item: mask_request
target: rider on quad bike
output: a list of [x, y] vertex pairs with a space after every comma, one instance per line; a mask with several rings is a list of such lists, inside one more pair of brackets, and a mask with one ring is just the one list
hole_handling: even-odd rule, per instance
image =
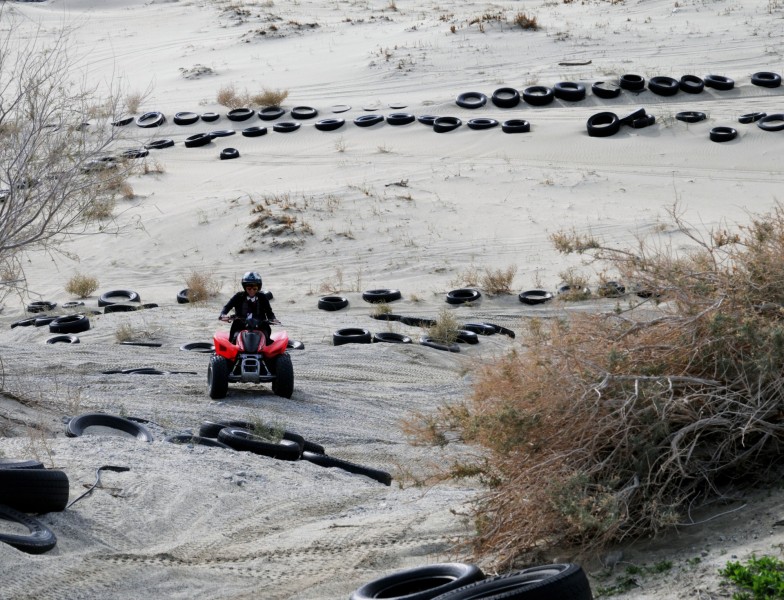
[[[293, 392], [293, 369], [290, 357], [286, 351], [288, 344], [288, 335], [284, 330], [271, 335], [270, 324], [280, 324], [272, 311], [267, 297], [260, 293], [262, 281], [257, 272], [246, 272], [242, 279], [242, 284], [245, 291], [235, 294], [223, 308], [219, 317], [221, 321], [232, 322], [231, 332], [219, 331], [214, 334], [214, 353], [211, 357], [208, 369], [208, 390], [211, 398], [217, 399], [226, 397], [229, 382], [248, 382], [252, 383], [271, 382], [274, 394], [290, 399]], [[235, 315], [227, 315], [233, 308]]]

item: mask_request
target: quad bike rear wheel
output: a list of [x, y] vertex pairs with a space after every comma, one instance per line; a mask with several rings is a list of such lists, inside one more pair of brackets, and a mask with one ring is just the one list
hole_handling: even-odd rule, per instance
[[210, 359], [207, 376], [209, 396], [213, 399], [221, 399], [226, 397], [228, 389], [229, 375], [229, 368], [228, 361], [221, 356], [213, 355]]
[[278, 356], [275, 362], [274, 369], [276, 376], [272, 383], [272, 391], [278, 396], [286, 398], [291, 398], [294, 387], [294, 374], [293, 367], [290, 356], [287, 352]]

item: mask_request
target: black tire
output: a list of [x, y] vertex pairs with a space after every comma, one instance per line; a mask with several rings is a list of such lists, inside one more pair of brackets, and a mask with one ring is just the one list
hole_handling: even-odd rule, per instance
[[723, 126], [715, 127], [710, 130], [709, 135], [711, 141], [721, 143], [731, 141], [737, 137], [737, 130], [731, 127]]
[[434, 340], [429, 336], [422, 336], [419, 341], [421, 345], [444, 351], [452, 352], [455, 353], [460, 352], [460, 346], [456, 343], [447, 343], [439, 342]]
[[516, 336], [515, 332], [512, 330], [503, 326], [491, 323], [484, 323], [489, 326], [492, 326], [497, 334], [505, 335], [511, 338], [515, 338]]
[[592, 137], [608, 137], [616, 134], [620, 129], [620, 119], [615, 113], [609, 112], [601, 112], [593, 115], [589, 118], [586, 124], [588, 135]]
[[230, 450], [232, 450], [232, 448], [224, 443], [214, 439], [186, 434], [167, 436], [164, 441], [182, 445], [188, 445], [214, 447]]
[[597, 295], [601, 297], [613, 298], [625, 295], [626, 289], [624, 285], [616, 281], [606, 281], [597, 288]]
[[428, 318], [407, 316], [401, 316], [398, 320], [402, 323], [406, 325], [417, 327], [421, 327], [425, 328], [434, 326], [437, 320]]
[[87, 316], [80, 314], [73, 314], [58, 317], [49, 323], [49, 331], [52, 333], [58, 333], [62, 334], [71, 333], [78, 333], [86, 331], [90, 329], [90, 322]]
[[458, 128], [462, 125], [462, 121], [458, 117], [445, 116], [436, 118], [433, 123], [433, 131], [437, 133], [444, 133], [452, 131]]
[[30, 535], [0, 533], [0, 541], [16, 548], [21, 551], [31, 554], [40, 554], [48, 551], [55, 547], [57, 540], [53, 532], [38, 520], [30, 516], [6, 506], [0, 505], [0, 519], [17, 523], [26, 527]]
[[129, 290], [113, 290], [100, 295], [98, 301], [98, 306], [104, 307], [110, 305], [120, 302], [140, 302], [140, 297], [137, 292]]
[[362, 298], [365, 302], [372, 303], [386, 303], [398, 300], [402, 298], [402, 295], [400, 291], [396, 289], [370, 289], [372, 290], [367, 290], [362, 294]]
[[351, 473], [366, 476], [387, 486], [391, 485], [392, 477], [390, 473], [361, 465], [340, 459], [321, 453], [317, 453], [309, 451], [302, 451], [301, 459], [318, 465], [327, 468], [336, 467]]
[[436, 600], [550, 600], [557, 598], [559, 600], [592, 600], [593, 596], [587, 576], [581, 567], [575, 564], [553, 564], [533, 567], [512, 573], [493, 577], [464, 586], [436, 597]]
[[184, 140], [184, 144], [186, 148], [202, 147], [210, 143], [213, 139], [209, 133], [199, 133], [188, 137]]
[[247, 137], [258, 137], [268, 134], [268, 129], [264, 126], [254, 126], [243, 129], [241, 132], [242, 136]]
[[499, 121], [495, 119], [489, 118], [473, 118], [475, 119], [470, 119], [467, 123], [468, 128], [475, 130], [481, 130], [493, 128], [499, 125]]
[[214, 112], [204, 112], [206, 113], [202, 113], [200, 117], [202, 121], [209, 122], [214, 122], [220, 119], [220, 115], [218, 113]]
[[129, 124], [134, 121], [134, 117], [123, 117], [119, 119], [112, 122], [112, 126], [125, 126]]
[[[308, 446], [308, 442], [300, 435], [290, 431], [284, 430], [280, 432], [274, 427], [253, 423], [246, 421], [230, 420], [216, 422], [208, 421], [204, 421], [200, 427], [199, 432], [199, 436], [211, 439], [216, 439], [220, 431], [226, 427], [243, 429], [255, 433], [260, 434], [265, 438], [270, 437], [274, 434], [280, 433], [281, 439], [295, 442], [299, 447], [300, 454]], [[320, 447], [320, 445], [311, 443], [310, 447]], [[261, 430], [257, 425], [261, 425]]]
[[481, 294], [478, 290], [470, 288], [461, 288], [449, 291], [446, 295], [446, 302], [450, 304], [460, 304], [477, 301], [481, 298]]
[[391, 125], [396, 126], [404, 125], [412, 123], [416, 120], [416, 116], [410, 113], [390, 113], [386, 118], [386, 122]]
[[281, 133], [288, 133], [296, 131], [300, 128], [301, 124], [299, 122], [288, 121], [284, 122], [280, 122], [273, 125], [273, 131]]
[[236, 134], [236, 131], [233, 129], [225, 129], [212, 131], [209, 134], [212, 139], [232, 136]]
[[679, 87], [682, 92], [693, 94], [697, 94], [704, 91], [705, 83], [703, 79], [694, 75], [683, 75], [679, 81]]
[[219, 156], [220, 160], [227, 160], [239, 158], [240, 155], [238, 150], [235, 148], [226, 148], [221, 151]]
[[30, 326], [34, 326], [36, 319], [37, 318], [27, 318], [29, 319], [25, 319], [17, 321], [11, 324], [10, 328], [20, 327], [19, 326], [25, 327]]
[[291, 118], [294, 119], [305, 120], [314, 118], [318, 115], [318, 111], [315, 108], [307, 106], [299, 106], [291, 109], [290, 114]]
[[347, 298], [340, 296], [326, 296], [319, 298], [317, 306], [319, 310], [332, 311], [336, 311], [348, 306], [349, 302]]
[[370, 317], [377, 320], [390, 321], [401, 321], [402, 318], [401, 315], [390, 313], [379, 313], [377, 314], [371, 314]]
[[704, 77], [704, 86], [723, 91], [728, 91], [734, 88], [735, 81], [728, 77], [719, 75], [709, 74]]
[[189, 288], [186, 288], [178, 292], [176, 297], [177, 303], [183, 304], [185, 303], [189, 303], [190, 301], [188, 297], [189, 292]]
[[324, 131], [333, 131], [339, 129], [345, 125], [345, 119], [341, 118], [328, 118], [317, 121], [314, 126], [317, 130]]
[[495, 90], [491, 96], [491, 100], [494, 105], [501, 108], [512, 108], [518, 105], [520, 101], [520, 94], [517, 89], [510, 87], [503, 87]]
[[126, 159], [138, 159], [143, 158], [149, 155], [149, 151], [143, 147], [139, 149], [130, 149], [123, 151], [120, 155], [121, 158]]
[[653, 125], [655, 122], [655, 115], [646, 115], [646, 116], [636, 119], [631, 123], [631, 127], [635, 129], [639, 129], [647, 127]]
[[45, 469], [44, 464], [36, 460], [24, 459], [16, 459], [0, 458], [0, 469]]
[[294, 371], [290, 355], [287, 353], [276, 356], [274, 368], [275, 378], [272, 383], [272, 390], [277, 396], [285, 398], [291, 398], [294, 390]]
[[677, 120], [688, 123], [694, 123], [702, 121], [706, 119], [707, 117], [706, 113], [698, 111], [684, 111], [676, 114], [675, 117]]
[[784, 113], [767, 114], [758, 120], [757, 121], [757, 126], [764, 131], [775, 132], [784, 130]]
[[36, 327], [40, 327], [46, 325], [48, 325], [54, 321], [57, 317], [53, 315], [46, 315], [40, 316], [35, 318], [33, 325]]
[[596, 96], [603, 99], [612, 99], [618, 97], [621, 92], [621, 88], [619, 84], [613, 82], [601, 81], [597, 81], [592, 84], [592, 93]]
[[73, 344], [79, 344], [80, 340], [78, 336], [67, 334], [59, 335], [47, 339], [46, 344], [64, 343]]
[[180, 350], [185, 351], [189, 351], [203, 353], [210, 353], [214, 352], [214, 344], [207, 342], [190, 342], [192, 343], [187, 343], [180, 346]]
[[138, 305], [131, 304], [125, 303], [118, 303], [114, 304], [111, 304], [104, 307], [104, 314], [108, 314], [118, 312], [130, 312], [135, 311], [139, 308]]
[[412, 339], [408, 336], [393, 332], [379, 332], [374, 334], [373, 338], [373, 342], [381, 343], [382, 342], [393, 343], [412, 344]]
[[680, 89], [680, 85], [679, 81], [671, 77], [665, 76], [654, 76], [648, 82], [648, 89], [655, 94], [662, 96], [673, 96], [677, 94]]
[[141, 128], [152, 128], [162, 126], [166, 121], [166, 117], [160, 112], [156, 111], [152, 111], [143, 114], [136, 119], [136, 125]]
[[271, 106], [269, 107], [264, 107], [258, 111], [258, 115], [260, 119], [266, 121], [270, 121], [278, 119], [285, 115], [286, 110], [278, 106]]
[[646, 111], [644, 107], [639, 107], [641, 108], [636, 109], [627, 115], [623, 117], [619, 118], [620, 125], [631, 125], [634, 121], [638, 119], [643, 118], [647, 115]]
[[432, 127], [435, 121], [438, 117], [434, 115], [421, 115], [417, 117], [418, 121], [424, 125]]
[[304, 350], [305, 346], [303, 342], [294, 340], [288, 340], [287, 344], [287, 348], [289, 349], [300, 350]]
[[521, 119], [511, 119], [503, 122], [501, 127], [503, 132], [508, 134], [517, 133], [525, 133], [530, 132], [530, 124], [527, 120]]
[[153, 442], [153, 437], [150, 431], [142, 425], [131, 420], [118, 416], [102, 413], [87, 413], [71, 418], [66, 425], [66, 436], [71, 437], [80, 437], [84, 435], [89, 427], [100, 427], [117, 430], [128, 434], [141, 441], [148, 442]]
[[495, 326], [485, 323], [467, 323], [462, 325], [462, 329], [476, 333], [480, 335], [487, 335], [485, 336], [494, 335], [497, 333]]
[[173, 118], [173, 122], [178, 125], [190, 125], [196, 123], [200, 118], [199, 114], [193, 112], [183, 111], [175, 113]]
[[465, 343], [470, 345], [474, 345], [479, 343], [478, 335], [474, 332], [467, 330], [461, 329], [456, 332], [456, 341], [459, 343]]
[[82, 301], [69, 301], [62, 304], [62, 308], [67, 309], [79, 307], [84, 305], [86, 304]]
[[401, 570], [369, 582], [354, 591], [350, 596], [350, 600], [369, 600], [381, 598], [392, 600], [431, 600], [453, 590], [469, 585], [484, 579], [484, 574], [476, 565], [461, 563], [441, 563], [427, 565]]
[[642, 91], [645, 87], [645, 78], [639, 75], [628, 73], [630, 74], [625, 74], [620, 77], [619, 84], [622, 89], [630, 91]]
[[550, 104], [555, 97], [553, 89], [545, 86], [531, 86], [523, 90], [522, 95], [523, 100], [528, 104], [534, 106], [542, 106]]
[[761, 71], [751, 75], [751, 83], [754, 85], [769, 88], [778, 88], [781, 84], [781, 77], [778, 73]]
[[558, 82], [553, 87], [554, 96], [559, 99], [571, 102], [582, 101], [586, 95], [586, 88], [582, 83], [572, 82]]
[[141, 341], [122, 341], [120, 345], [136, 346], [143, 347], [163, 347], [163, 342]]
[[239, 122], [247, 120], [254, 116], [255, 112], [253, 109], [245, 107], [240, 107], [229, 111], [226, 116], [231, 121]]
[[738, 119], [739, 122], [743, 124], [747, 124], [758, 121], [764, 117], [768, 114], [764, 112], [751, 112], [753, 113], [748, 113], [741, 115]]
[[535, 305], [542, 304], [553, 299], [553, 293], [540, 289], [533, 289], [525, 291], [519, 293], [518, 298], [520, 302], [529, 305]]
[[174, 146], [174, 141], [171, 139], [159, 139], [145, 144], [144, 148], [150, 150], [157, 149], [163, 149]]
[[365, 115], [362, 115], [354, 119], [353, 123], [357, 126], [365, 128], [384, 122], [384, 118], [383, 115], [375, 114], [369, 114]]
[[32, 468], [34, 469], [0, 469], [0, 505], [5, 505], [16, 510], [29, 513], [40, 513], [59, 512], [65, 509], [69, 496], [69, 481], [67, 476], [62, 470]]
[[302, 453], [300, 445], [296, 442], [284, 439], [276, 443], [245, 429], [232, 427], [224, 427], [218, 433], [218, 440], [236, 450], [245, 451], [281, 460], [298, 461]]
[[456, 100], [456, 104], [462, 108], [471, 109], [477, 109], [485, 106], [487, 100], [487, 96], [480, 92], [466, 92], [459, 95]]
[[333, 345], [338, 346], [351, 343], [368, 344], [372, 342], [372, 335], [367, 329], [357, 328], [344, 328], [338, 330], [333, 333]]
[[53, 310], [57, 305], [57, 303], [49, 301], [34, 301], [29, 303], [26, 307], [26, 311], [30, 313], [35, 313], [44, 312], [48, 310]]
[[221, 399], [226, 397], [228, 391], [229, 375], [229, 364], [226, 358], [214, 354], [210, 359], [207, 376], [208, 392], [211, 399]]

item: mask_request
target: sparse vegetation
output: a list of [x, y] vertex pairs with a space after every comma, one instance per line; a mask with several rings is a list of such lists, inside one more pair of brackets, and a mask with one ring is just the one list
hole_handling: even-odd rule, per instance
[[120, 325], [115, 331], [115, 338], [117, 342], [153, 340], [159, 337], [162, 330], [157, 326], [144, 325], [139, 327], [127, 322]]
[[722, 576], [742, 589], [732, 595], [732, 600], [769, 600], [779, 598], [784, 598], [784, 562], [777, 558], [770, 556], [763, 556], [759, 558], [753, 555], [745, 564], [738, 562], [728, 562], [724, 569], [718, 571]]
[[491, 295], [508, 294], [512, 292], [512, 284], [518, 268], [512, 264], [505, 269], [497, 269], [485, 268], [484, 272], [481, 276], [480, 281], [481, 288]]
[[[764, 482], [784, 440], [784, 372], [784, 209], [780, 206], [733, 233], [721, 229], [703, 239], [672, 210], [671, 215], [676, 231], [691, 243], [689, 251], [676, 254], [670, 249], [642, 239], [634, 249], [620, 249], [597, 240], [571, 240], [571, 244], [646, 292], [632, 297], [627, 307], [604, 314], [575, 312], [569, 319], [530, 320], [522, 347], [480, 370], [470, 399], [439, 412], [437, 428], [486, 449], [486, 462], [474, 465], [491, 487], [476, 505], [475, 551], [505, 565], [558, 544], [576, 544], [585, 551], [643, 535], [650, 535], [688, 519], [687, 509], [709, 500], [725, 482]], [[420, 430], [433, 430], [426, 417]]]
[[525, 30], [539, 30], [539, 25], [535, 16], [530, 16], [524, 12], [518, 12], [515, 16], [513, 20], [514, 24], [520, 27]]
[[215, 279], [213, 275], [206, 273], [193, 271], [186, 279], [185, 283], [188, 290], [188, 299], [189, 303], [199, 303], [215, 297], [219, 294], [222, 286], [220, 282]]
[[70, 278], [66, 284], [65, 289], [66, 292], [79, 298], [86, 298], [92, 295], [98, 288], [99, 284], [98, 279], [92, 276], [79, 273], [77, 273]]
[[457, 339], [457, 333], [459, 329], [459, 323], [452, 310], [446, 308], [442, 308], [439, 313], [436, 319], [436, 323], [432, 326], [427, 328], [428, 336], [434, 341], [445, 344], [449, 344], [454, 343]]
[[283, 103], [290, 93], [286, 90], [278, 90], [264, 89], [260, 92], [252, 93], [247, 90], [239, 92], [233, 84], [228, 84], [218, 90], [216, 101], [222, 105], [232, 109], [246, 107], [256, 107], [279, 106]]

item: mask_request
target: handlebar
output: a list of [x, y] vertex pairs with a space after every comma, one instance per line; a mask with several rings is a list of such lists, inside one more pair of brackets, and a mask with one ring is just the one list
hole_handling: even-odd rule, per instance
[[[277, 319], [256, 319], [254, 320], [260, 324], [281, 325], [281, 322]], [[228, 315], [226, 316], [220, 316], [219, 319], [221, 321], [230, 323], [236, 320], [246, 320], [242, 319], [236, 315]]]

